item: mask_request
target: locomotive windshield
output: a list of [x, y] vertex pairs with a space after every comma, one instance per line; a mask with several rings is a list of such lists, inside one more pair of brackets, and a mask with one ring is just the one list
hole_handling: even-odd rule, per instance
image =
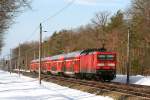
[[115, 60], [115, 56], [113, 55], [108, 55], [104, 54], [106, 55], [102, 54], [100, 55], [98, 55], [98, 59], [101, 60]]

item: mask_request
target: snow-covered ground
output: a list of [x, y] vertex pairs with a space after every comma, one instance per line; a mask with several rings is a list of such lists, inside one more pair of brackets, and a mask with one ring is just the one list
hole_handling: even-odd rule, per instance
[[[0, 100], [113, 100], [112, 98], [108, 97], [101, 96], [97, 96], [93, 94], [88, 93], [79, 91], [80, 90], [70, 89], [71, 88], [61, 86], [53, 83], [45, 82], [42, 81], [42, 85], [39, 85], [37, 79], [30, 78], [22, 75], [19, 78], [19, 75], [15, 74], [14, 73], [10, 75], [8, 72], [5, 72], [0, 70]], [[130, 79], [130, 83], [133, 84], [146, 85], [150, 86], [150, 76], [144, 76], [138, 75], [136, 76], [131, 76]], [[124, 75], [117, 75], [116, 79], [112, 80], [115, 82], [127, 83], [126, 82], [126, 76]]]
[[67, 87], [63, 87], [55, 84], [54, 83], [42, 82], [42, 83], [41, 87], [38, 83], [37, 79], [29, 78], [21, 75], [20, 77], [16, 74], [11, 74], [11, 76], [8, 72], [0, 71], [0, 100], [113, 100], [113, 99], [109, 97], [97, 96], [93, 94], [88, 93], [79, 91], [80, 90], [71, 89]]
[[[137, 75], [135, 76], [131, 76], [130, 79], [130, 84], [134, 84], [145, 85], [150, 86], [150, 76], [145, 76]], [[117, 82], [126, 83], [126, 75], [117, 75], [116, 79], [113, 80], [113, 82]]]

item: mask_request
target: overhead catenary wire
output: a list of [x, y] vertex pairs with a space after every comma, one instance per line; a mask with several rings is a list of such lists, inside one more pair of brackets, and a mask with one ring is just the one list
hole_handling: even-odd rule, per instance
[[[73, 0], [71, 1], [66, 5], [64, 7], [60, 9], [52, 15], [42, 21], [41, 20], [41, 24], [45, 23], [46, 21], [50, 20], [55, 17], [61, 13], [66, 9], [70, 7], [76, 0]], [[37, 26], [27, 39], [24, 41], [29, 41], [27, 40], [32, 39], [30, 38], [34, 36], [35, 33], [36, 35], [36, 31], [39, 30], [39, 25], [37, 25]]]
[[71, 1], [65, 6], [52, 15], [50, 16], [46, 19], [41, 22], [41, 23], [45, 23], [46, 21], [50, 20], [58, 15], [71, 6], [76, 0], [73, 0]]
[[26, 41], [29, 41], [27, 40], [32, 39], [30, 38], [34, 36], [35, 33], [36, 35], [36, 31], [39, 30], [39, 26], [37, 26], [30, 35], [31, 36], [27, 37]]

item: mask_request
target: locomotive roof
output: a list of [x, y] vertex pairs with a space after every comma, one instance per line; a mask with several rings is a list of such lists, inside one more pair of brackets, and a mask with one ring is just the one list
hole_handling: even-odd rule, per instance
[[104, 48], [93, 48], [91, 49], [87, 49], [82, 51], [81, 54], [88, 54], [92, 52], [104, 52], [108, 51]]

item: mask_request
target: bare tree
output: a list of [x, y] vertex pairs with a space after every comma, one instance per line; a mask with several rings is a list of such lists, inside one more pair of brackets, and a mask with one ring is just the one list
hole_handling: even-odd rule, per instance
[[102, 12], [96, 13], [94, 20], [93, 18], [92, 21], [96, 26], [103, 28], [105, 27], [108, 21], [110, 14], [109, 12], [106, 11]]
[[30, 2], [32, 1], [26, 0], [0, 0], [0, 50], [1, 52], [1, 48], [3, 45], [3, 40], [2, 42], [4, 34], [7, 29], [8, 29], [11, 24], [13, 24], [13, 21], [12, 20], [16, 15], [17, 14], [20, 12], [21, 12], [25, 9], [23, 8], [31, 8], [30, 6]]
[[106, 29], [105, 31], [106, 27], [106, 26], [108, 22], [109, 16], [110, 18], [110, 13], [106, 11], [102, 12], [100, 12], [96, 14], [94, 19], [92, 19], [92, 23], [94, 24], [95, 28], [97, 35], [96, 33], [97, 37], [96, 35], [98, 41], [100, 41], [100, 44], [105, 45], [106, 39]]

